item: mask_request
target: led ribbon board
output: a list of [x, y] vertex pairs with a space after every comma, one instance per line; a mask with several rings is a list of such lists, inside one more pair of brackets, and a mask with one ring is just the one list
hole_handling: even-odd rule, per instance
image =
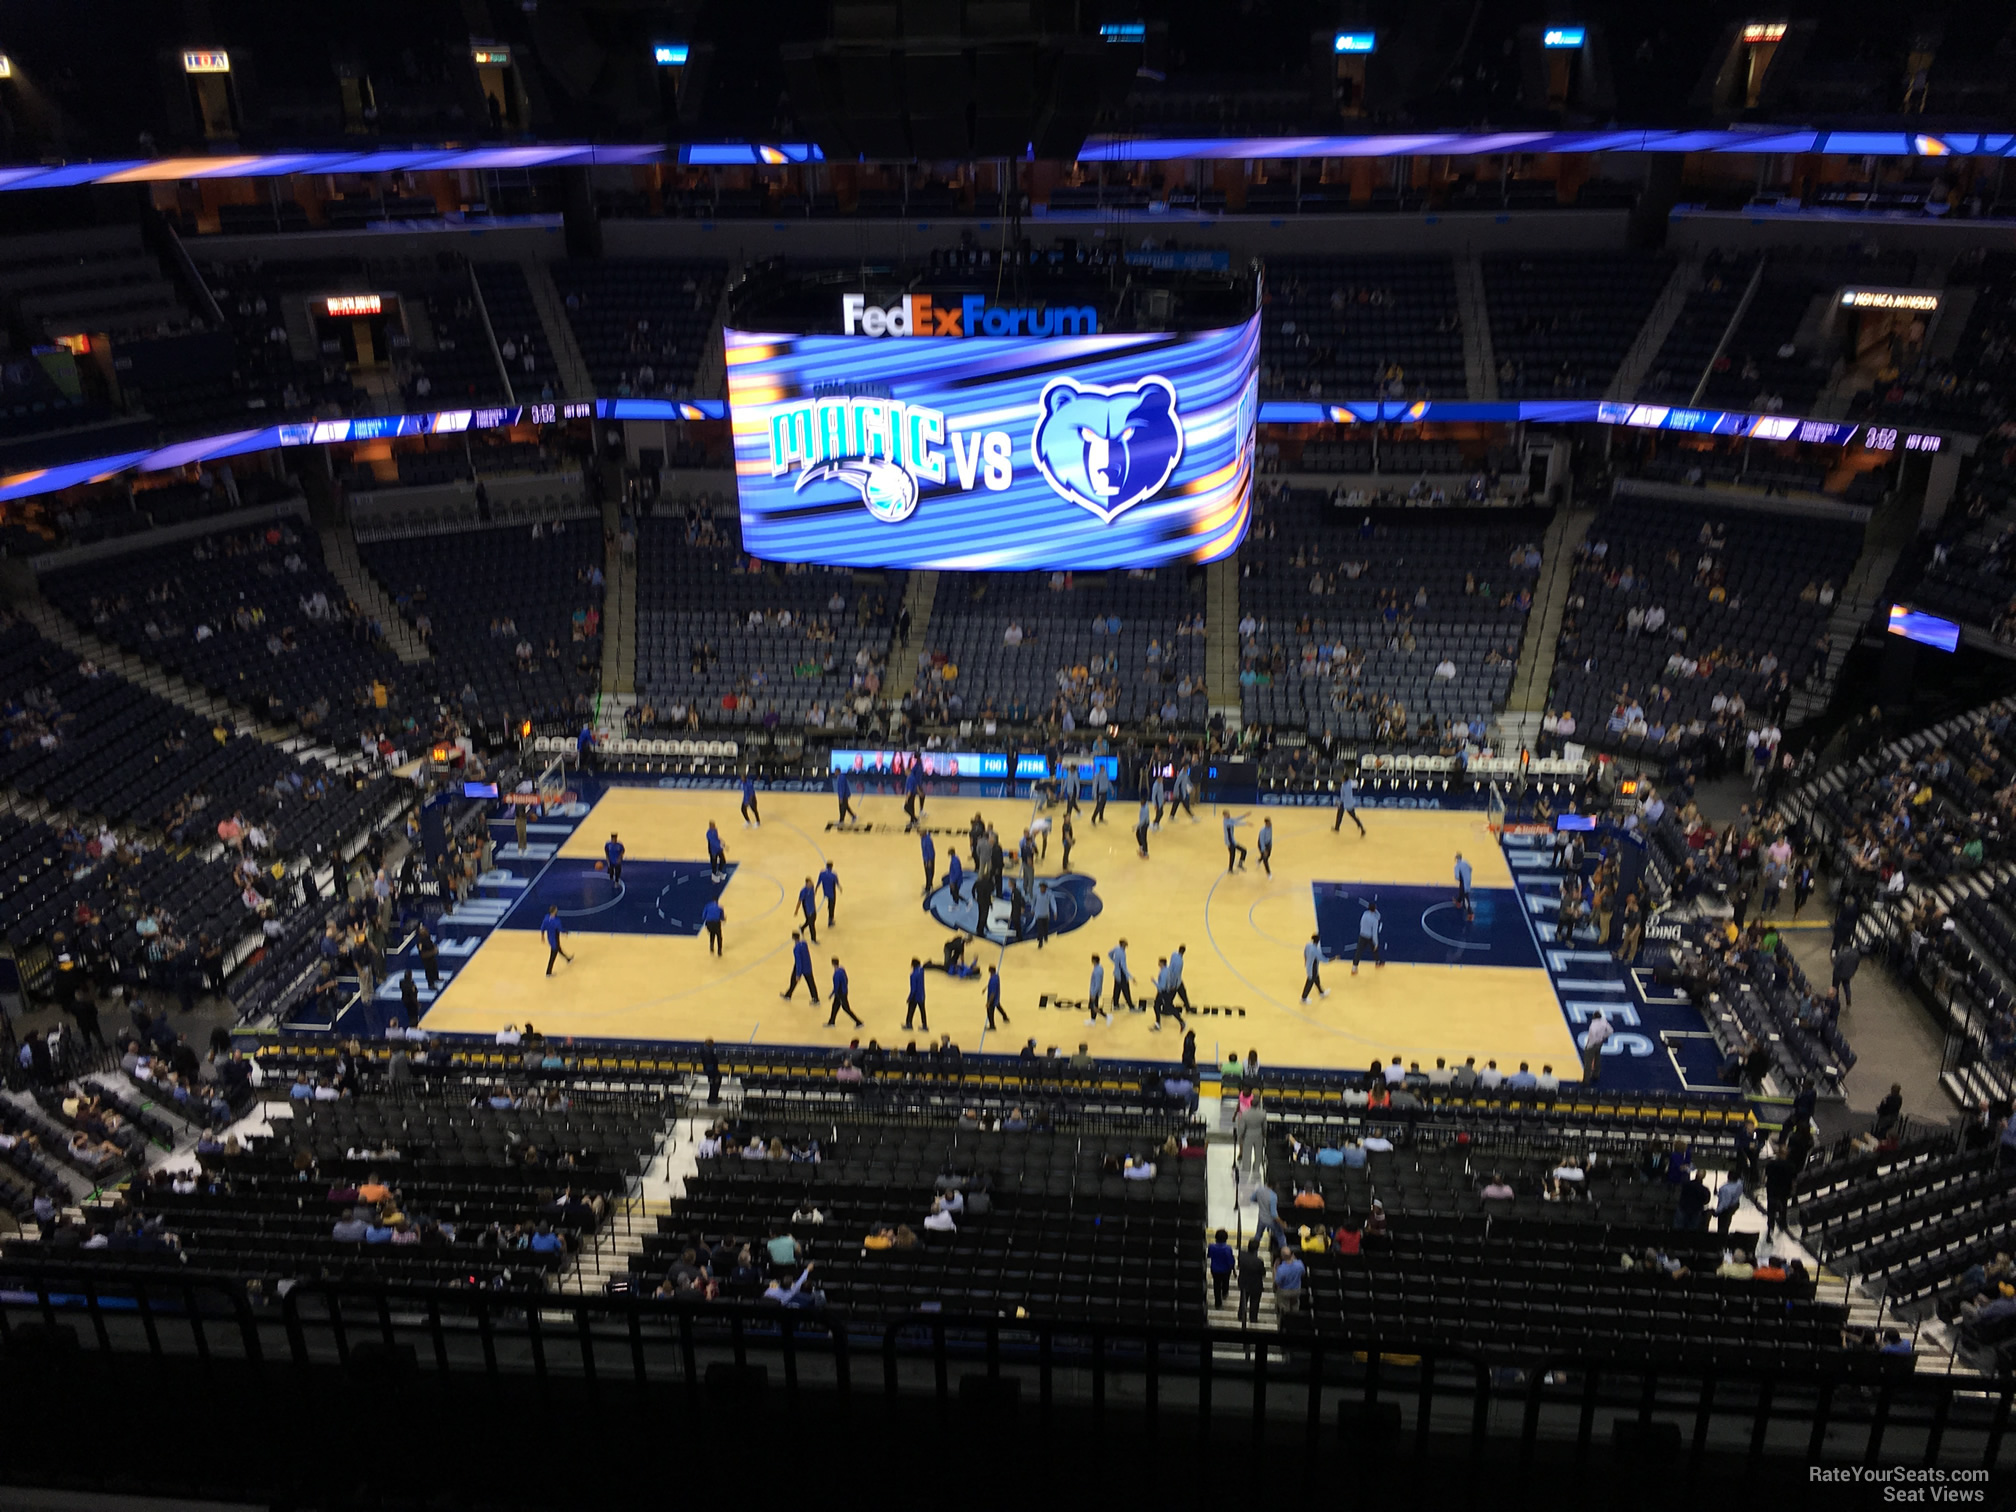
[[726, 332], [729, 398], [744, 543], [750, 554], [765, 560], [952, 570], [1102, 569], [1217, 560], [1237, 549], [1249, 522], [1258, 419], [1258, 317], [1235, 327], [1201, 331], [1023, 337], [876, 337]]

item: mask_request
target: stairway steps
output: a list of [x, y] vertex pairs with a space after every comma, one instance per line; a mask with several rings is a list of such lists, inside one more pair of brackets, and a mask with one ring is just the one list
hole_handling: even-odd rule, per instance
[[431, 653], [373, 576], [364, 567], [356, 549], [354, 534], [347, 523], [319, 525], [318, 532], [326, 564], [341, 586], [369, 618], [375, 619], [384, 632], [386, 645], [402, 663], [415, 664], [432, 661]]

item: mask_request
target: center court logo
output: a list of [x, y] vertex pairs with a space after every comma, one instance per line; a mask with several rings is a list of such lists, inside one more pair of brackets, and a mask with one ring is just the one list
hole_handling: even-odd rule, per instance
[[[1009, 930], [1013, 909], [1006, 893], [992, 900], [987, 919], [978, 918], [975, 877], [970, 873], [961, 878], [960, 895], [955, 898], [950, 887], [942, 882], [935, 887], [925, 903], [926, 910], [942, 925], [1001, 945], [1034, 939], [1034, 924], [1025, 915], [1019, 935]], [[1051, 934], [1071, 933], [1103, 911], [1103, 901], [1097, 896], [1095, 879], [1084, 874], [1066, 873], [1056, 877], [1038, 879], [1038, 886], [1049, 895], [1052, 907]]]

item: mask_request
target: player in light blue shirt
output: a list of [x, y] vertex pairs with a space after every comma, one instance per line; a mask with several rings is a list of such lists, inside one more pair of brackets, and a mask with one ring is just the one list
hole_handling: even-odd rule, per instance
[[1244, 817], [1226, 810], [1222, 815], [1222, 823], [1224, 842], [1227, 852], [1227, 872], [1233, 871], [1236, 867], [1244, 869], [1247, 859], [1247, 848], [1237, 843], [1235, 831], [1238, 826], [1244, 822]]
[[1113, 1001], [1116, 1008], [1124, 998], [1131, 1010], [1136, 1006], [1131, 990], [1131, 975], [1127, 960], [1127, 941], [1123, 938], [1107, 955], [1114, 968]]
[[1459, 851], [1455, 856], [1454, 875], [1456, 886], [1456, 905], [1463, 912], [1466, 922], [1474, 922], [1474, 905], [1471, 895], [1473, 872], [1471, 865]]
[[1264, 819], [1257, 840], [1258, 856], [1266, 873], [1271, 877], [1271, 857], [1273, 846], [1273, 833], [1270, 815]]
[[1383, 948], [1381, 938], [1381, 921], [1376, 897], [1361, 900], [1362, 908], [1356, 949], [1351, 974], [1356, 975], [1361, 962], [1369, 955], [1374, 959], [1375, 966], [1383, 967]]
[[1342, 819], [1348, 815], [1357, 827], [1362, 838], [1366, 831], [1358, 815], [1358, 802], [1354, 779], [1346, 778], [1339, 786], [1337, 797], [1336, 816], [1333, 826], [1333, 833], [1341, 829]]
[[1313, 989], [1321, 997], [1327, 998], [1328, 994], [1320, 980], [1320, 967], [1324, 958], [1319, 934], [1312, 934], [1309, 943], [1303, 947], [1303, 957], [1305, 965], [1305, 982], [1300, 999], [1305, 1002]]
[[1172, 971], [1169, 962], [1165, 959], [1159, 961], [1155, 981], [1156, 992], [1153, 1002], [1154, 1021], [1151, 1025], [1151, 1032], [1160, 1032], [1162, 1018], [1166, 1015], [1179, 1017], [1173, 1001]]
[[1030, 913], [1034, 935], [1040, 951], [1044, 947], [1053, 927], [1054, 915], [1054, 901], [1048, 884], [1039, 882], [1035, 885], [1030, 902]]
[[[1104, 966], [1099, 956], [1095, 954], [1091, 957], [1092, 962], [1088, 998], [1088, 1017], [1085, 1022], [1088, 1026], [1096, 1024], [1102, 1015], [1102, 1000], [1105, 976]], [[1111, 1023], [1111, 1011], [1105, 1011], [1103, 1015], [1107, 1024]]]

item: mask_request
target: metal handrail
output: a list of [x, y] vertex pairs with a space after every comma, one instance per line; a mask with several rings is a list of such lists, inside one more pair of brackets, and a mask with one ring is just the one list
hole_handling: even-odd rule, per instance
[[[1409, 1400], [1418, 1441], [1467, 1408], [1470, 1453], [1481, 1457], [1488, 1441], [1516, 1439], [1523, 1466], [1541, 1443], [1573, 1443], [1578, 1468], [1589, 1460], [1599, 1406], [1680, 1429], [1691, 1471], [1709, 1451], [1780, 1457], [1805, 1428], [1804, 1457], [2008, 1470], [2016, 1460], [2005, 1448], [2016, 1379], [1919, 1374], [1880, 1356], [1816, 1355], [1807, 1368], [1737, 1350], [1689, 1355], [1632, 1348], [1531, 1354], [1405, 1330], [1268, 1330], [920, 1312], [881, 1322], [765, 1305], [304, 1280], [275, 1302], [230, 1279], [9, 1260], [0, 1263], [0, 1336], [13, 1352], [85, 1323], [99, 1355], [241, 1360], [278, 1386], [288, 1373], [336, 1365], [457, 1376], [582, 1381], [595, 1390], [682, 1385], [693, 1400], [781, 1373], [786, 1399], [934, 1397], [944, 1408], [978, 1376], [995, 1392], [1034, 1390], [1039, 1443], [1065, 1420], [1102, 1426], [1115, 1409], [1146, 1417], [1150, 1431], [1171, 1420], [1201, 1444], [1241, 1426], [1252, 1443], [1321, 1442], [1331, 1415], [1345, 1434], [1405, 1435]], [[1885, 1454], [1886, 1440], [1916, 1444], [1915, 1452]]]

